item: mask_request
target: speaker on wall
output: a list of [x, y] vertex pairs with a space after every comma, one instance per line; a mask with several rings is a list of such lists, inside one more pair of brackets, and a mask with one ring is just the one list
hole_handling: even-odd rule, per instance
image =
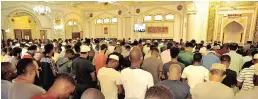
[[91, 14], [88, 16], [93, 17], [93, 13], [89, 13]]
[[182, 5], [178, 5], [177, 8], [177, 10], [180, 10], [178, 11], [182, 10], [183, 6]]
[[121, 15], [122, 13], [122, 11], [120, 9], [118, 12], [118, 15]]
[[136, 10], [136, 13], [140, 13], [140, 9], [138, 7]]

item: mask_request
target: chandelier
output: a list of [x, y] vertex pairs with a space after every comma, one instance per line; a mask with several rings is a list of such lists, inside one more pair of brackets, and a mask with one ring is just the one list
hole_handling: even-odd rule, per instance
[[54, 22], [54, 29], [57, 31], [62, 31], [64, 28], [63, 21], [60, 19], [55, 19]]
[[34, 12], [40, 15], [45, 15], [51, 13], [51, 9], [47, 6], [35, 6], [33, 9]]
[[117, 1], [113, 0], [98, 0], [98, 3], [106, 5], [111, 4], [113, 4]]

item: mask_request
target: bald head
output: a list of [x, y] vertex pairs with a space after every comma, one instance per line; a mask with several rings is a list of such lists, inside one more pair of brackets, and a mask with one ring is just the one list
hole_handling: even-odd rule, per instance
[[7, 80], [11, 81], [16, 75], [16, 67], [9, 62], [1, 62], [1, 79], [6, 80]]
[[81, 99], [105, 99], [104, 95], [101, 93], [102, 92], [98, 90], [93, 88], [90, 88], [85, 91], [83, 93], [81, 97]]
[[130, 57], [131, 61], [136, 61], [141, 60], [139, 59], [143, 56], [142, 55], [141, 51], [139, 47], [133, 47], [133, 48], [130, 53]]
[[181, 76], [181, 67], [177, 64], [172, 64], [169, 69], [168, 76], [170, 80], [179, 80]]
[[142, 57], [142, 53], [140, 48], [136, 46], [137, 47], [133, 47], [133, 49], [131, 51], [129, 57], [130, 55], [131, 66], [136, 67], [134, 66], [138, 67], [136, 66], [140, 67], [141, 64], [143, 59]]

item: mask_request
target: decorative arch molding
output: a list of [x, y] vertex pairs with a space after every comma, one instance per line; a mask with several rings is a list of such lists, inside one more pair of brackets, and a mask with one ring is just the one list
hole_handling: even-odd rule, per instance
[[[179, 15], [177, 16], [182, 17], [182, 14], [181, 14], [177, 11], [165, 8], [161, 7], [153, 7], [155, 8], [151, 8], [147, 10], [140, 14], [139, 15], [142, 19], [145, 15], [149, 15], [151, 11], [152, 12], [155, 12], [157, 10], [163, 10], [167, 12], [167, 15], [169, 13]], [[157, 12], [157, 14], [158, 14], [158, 13]]]
[[18, 9], [20, 8], [12, 10], [7, 16], [4, 21], [4, 28], [8, 28], [8, 23], [9, 25], [8, 19], [9, 17], [14, 15], [16, 13], [25, 13], [31, 16], [35, 21], [39, 29], [41, 29], [42, 28], [41, 23], [38, 18], [39, 17], [36, 17], [33, 13], [33, 11], [32, 13], [29, 9], [28, 11], [24, 6], [23, 9]]
[[[66, 25], [68, 21], [72, 20], [76, 20], [74, 21], [79, 22], [77, 23], [81, 25], [82, 26], [83, 26], [82, 22], [82, 18], [80, 14], [73, 12], [69, 12], [71, 13], [65, 13], [67, 14], [63, 15], [65, 25]], [[78, 17], [79, 18], [69, 18], [67, 19], [68, 14], [69, 15], [74, 15]]]
[[[25, 12], [23, 13], [28, 13], [36, 22], [38, 26], [38, 29], [52, 29], [53, 27], [52, 21], [53, 22], [50, 17], [51, 16], [39, 16], [35, 14], [34, 13], [32, 10], [33, 9], [27, 6], [15, 6], [17, 7], [4, 8], [4, 10], [2, 10], [2, 13], [6, 14], [7, 17], [4, 20], [4, 28], [7, 28], [8, 24], [8, 17], [14, 14], [14, 13]], [[45, 24], [44, 23], [43, 25], [43, 21], [47, 21], [49, 22], [44, 22]]]
[[104, 12], [102, 13], [97, 15], [89, 20], [90, 21], [100, 18], [105, 18], [100, 16], [106, 15], [109, 15], [115, 17], [116, 17], [120, 20], [121, 20], [121, 16], [108, 12]]
[[246, 26], [244, 24], [244, 20], [239, 20], [233, 19], [229, 19], [223, 24], [223, 28], [221, 29], [223, 29], [229, 24], [233, 22], [235, 22], [239, 24], [243, 27]]

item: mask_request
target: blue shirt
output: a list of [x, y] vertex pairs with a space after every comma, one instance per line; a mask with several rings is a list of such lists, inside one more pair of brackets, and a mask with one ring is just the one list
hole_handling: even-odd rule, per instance
[[220, 63], [220, 59], [212, 52], [209, 53], [203, 57], [201, 62], [202, 66], [203, 66], [209, 70], [210, 70], [212, 64], [216, 63]]

